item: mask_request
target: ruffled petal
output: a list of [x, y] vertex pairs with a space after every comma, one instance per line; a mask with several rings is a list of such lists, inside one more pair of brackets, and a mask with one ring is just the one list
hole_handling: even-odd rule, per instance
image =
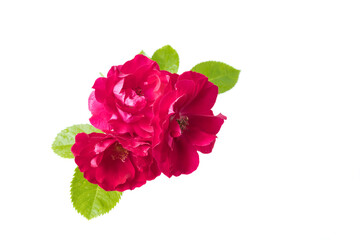
[[208, 145], [216, 139], [216, 135], [210, 134], [200, 130], [201, 129], [193, 128], [189, 128], [185, 130], [183, 134], [189, 142], [193, 145], [200, 146], [204, 146]]
[[154, 61], [141, 54], [137, 54], [132, 60], [125, 63], [122, 67], [121, 71], [124, 73], [132, 73], [137, 72], [138, 69], [145, 65], [148, 68], [159, 70], [158, 64]]
[[114, 76], [118, 76], [119, 75], [121, 71], [122, 65], [120, 65], [116, 66], [110, 67], [112, 68], [108, 71], [107, 76], [108, 77]]
[[171, 154], [170, 159], [171, 163], [170, 164], [170, 174], [176, 176], [178, 176], [182, 174], [189, 174], [196, 170], [199, 164], [199, 156], [195, 148], [183, 137], [179, 137], [174, 139], [174, 149], [172, 153]]
[[153, 156], [157, 163], [162, 173], [163, 172], [165, 171], [169, 173], [170, 171], [170, 157], [171, 149], [167, 142], [169, 138], [167, 135], [165, 135], [162, 141], [161, 141], [156, 145], [153, 147], [152, 152]]
[[176, 138], [174, 137], [179, 137], [182, 133], [180, 126], [176, 120], [174, 119], [170, 122], [169, 127], [169, 133], [171, 137]]
[[188, 115], [188, 122], [190, 127], [191, 125], [191, 128], [195, 128], [207, 133], [214, 135], [216, 135], [219, 131], [226, 118], [224, 115], [218, 114], [220, 115], [215, 116], [207, 115]]
[[186, 81], [192, 81], [194, 84], [194, 86], [191, 92], [194, 97], [198, 95], [201, 90], [208, 81], [208, 79], [205, 75], [195, 72], [191, 71], [187, 71], [180, 75], [178, 79], [176, 85], [176, 87], [177, 89], [181, 82]]
[[214, 146], [216, 140], [214, 140], [214, 141], [209, 144], [210, 145], [202, 146], [195, 146], [196, 149], [201, 152], [205, 154], [211, 153]]
[[182, 109], [182, 112], [186, 114], [187, 113], [191, 113], [199, 115], [200, 114], [207, 114], [210, 109], [214, 106], [218, 93], [218, 87], [215, 85], [207, 81], [206, 85], [193, 100]]
[[110, 117], [111, 119], [112, 114], [107, 111], [104, 107], [104, 105], [98, 102], [95, 97], [95, 91], [94, 91], [90, 94], [88, 102], [89, 109], [93, 115], [92, 116], [89, 120], [92, 125], [97, 128], [102, 130], [103, 131], [110, 131], [112, 128], [109, 123]]
[[183, 75], [180, 75], [179, 79], [176, 84], [175, 86], [178, 96], [186, 94], [192, 96], [195, 94], [195, 85], [194, 81], [186, 79], [181, 79], [181, 76]]
[[118, 191], [122, 192], [126, 190], [132, 190], [138, 187], [140, 187], [145, 184], [147, 180], [146, 178], [146, 174], [143, 172], [137, 171], [136, 169], [134, 179], [133, 177], [132, 181], [127, 181], [123, 184], [118, 184], [120, 185], [116, 186], [115, 190]]
[[76, 157], [75, 158], [75, 162], [78, 166], [80, 171], [83, 172], [84, 172], [91, 168], [89, 160], [89, 157], [87, 156], [78, 156]]
[[[165, 157], [161, 157], [161, 161], [159, 165], [160, 170], [168, 177], [174, 176], [178, 176], [182, 174], [189, 174], [196, 170], [199, 164], [199, 157], [197, 152], [195, 148], [183, 137], [174, 138], [174, 148], [172, 152], [169, 147], [165, 147], [164, 145], [158, 145], [162, 147], [162, 152], [161, 153]], [[159, 157], [159, 154], [156, 155]]]
[[134, 177], [135, 173], [135, 170], [132, 163], [128, 157], [122, 161], [123, 160], [117, 159], [112, 159], [104, 154], [104, 158], [100, 165], [96, 170], [96, 174], [95, 176], [97, 181], [102, 188], [108, 191], [113, 191], [118, 185], [123, 184], [127, 181], [131, 181]]
[[[85, 172], [84, 170], [84, 175], [83, 175], [85, 179], [87, 179], [90, 183], [97, 184], [97, 182], [95, 176], [96, 172], [96, 168], [88, 168]], [[80, 167], [79, 170], [81, 171]]]
[[102, 102], [104, 102], [107, 97], [107, 78], [101, 77], [97, 79], [94, 84], [93, 87], [97, 101]]
[[84, 147], [84, 146], [88, 141], [89, 136], [85, 133], [78, 133], [75, 137], [75, 142], [71, 148], [71, 152], [73, 153], [75, 157], [79, 155]]
[[105, 139], [99, 142], [94, 145], [94, 152], [97, 154], [104, 152], [107, 148], [115, 142], [116, 142], [116, 139], [112, 138], [107, 138], [109, 139]]
[[98, 115], [93, 115], [89, 120], [92, 125], [97, 128], [105, 132], [111, 131], [112, 129], [111, 125], [107, 122], [107, 116], [105, 115], [100, 114]]

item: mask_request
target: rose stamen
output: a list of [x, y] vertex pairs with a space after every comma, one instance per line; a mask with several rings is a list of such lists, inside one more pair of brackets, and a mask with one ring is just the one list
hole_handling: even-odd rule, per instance
[[180, 127], [181, 131], [185, 130], [189, 124], [188, 122], [189, 118], [186, 116], [181, 116], [180, 118], [176, 120], [178, 123]]
[[128, 154], [129, 154], [127, 150], [122, 147], [123, 146], [118, 143], [115, 143], [114, 150], [113, 154], [111, 156], [112, 160], [116, 160], [120, 159], [123, 162], [125, 162], [126, 157], [127, 159]]
[[140, 87], [138, 87], [134, 89], [135, 93], [139, 96], [144, 96], [143, 91]]

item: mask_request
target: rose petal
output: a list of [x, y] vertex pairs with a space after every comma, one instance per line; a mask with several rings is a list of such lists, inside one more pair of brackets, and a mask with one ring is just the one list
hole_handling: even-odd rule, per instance
[[216, 140], [214, 140], [214, 141], [209, 144], [210, 145], [204, 146], [195, 146], [196, 149], [201, 152], [205, 154], [211, 153], [214, 146]]
[[171, 137], [176, 138], [174, 137], [179, 137], [181, 134], [181, 129], [178, 123], [174, 118], [170, 123], [169, 126], [169, 132]]
[[132, 190], [136, 188], [136, 187], [140, 187], [146, 183], [146, 177], [145, 173], [139, 171], [135, 171], [135, 175], [132, 181], [128, 181], [123, 184], [118, 184], [120, 185], [116, 186], [115, 190], [118, 191], [122, 192], [129, 189]]
[[159, 165], [161, 170], [165, 175], [169, 177], [174, 176], [178, 176], [182, 174], [189, 174], [196, 170], [199, 164], [199, 157], [197, 151], [184, 137], [174, 138], [174, 150], [169, 153], [167, 160], [168, 164]]
[[113, 130], [110, 124], [108, 123], [107, 116], [104, 114], [100, 114], [98, 115], [93, 115], [89, 120], [92, 125], [97, 128], [105, 132]]
[[207, 87], [203, 88], [196, 97], [192, 100], [190, 104], [186, 105], [182, 111], [184, 113], [191, 113], [199, 115], [204, 114], [205, 114], [212, 108], [215, 103], [218, 93], [218, 87], [215, 85], [209, 82], [206, 83]]
[[145, 65], [148, 68], [154, 68], [158, 70], [159, 70], [157, 63], [154, 61], [141, 54], [137, 54], [132, 60], [125, 63], [122, 67], [121, 71], [124, 73], [132, 73], [136, 72], [139, 68]]
[[192, 127], [185, 130], [183, 134], [189, 142], [193, 145], [200, 146], [204, 146], [208, 145], [216, 139], [216, 135], [210, 134], [203, 131], [199, 129], [195, 128]]
[[108, 71], [107, 76], [108, 77], [114, 76], [118, 76], [122, 68], [122, 65], [120, 65], [116, 66], [110, 67], [112, 68]]
[[194, 83], [194, 87], [192, 90], [193, 94], [191, 95], [196, 96], [197, 96], [200, 90], [203, 88], [204, 84], [208, 82], [208, 78], [204, 75], [196, 72], [191, 71], [187, 71], [180, 75], [175, 86], [178, 87], [178, 84], [183, 81], [187, 81], [189, 80], [193, 82]]
[[124, 161], [117, 159], [113, 160], [104, 154], [103, 160], [98, 168], [97, 168], [95, 177], [98, 182], [105, 190], [109, 191], [115, 190], [116, 186], [124, 183], [127, 181], [131, 181], [135, 172], [134, 168], [128, 156]]
[[97, 154], [98, 154], [105, 151], [107, 148], [115, 142], [116, 142], [116, 139], [112, 138], [108, 138], [110, 139], [106, 139], [99, 142], [95, 144], [94, 148], [94, 152]]
[[189, 120], [188, 121], [189, 125], [193, 128], [195, 128], [207, 133], [215, 135], [218, 133], [221, 127], [224, 122], [224, 119], [226, 119], [226, 117], [220, 114], [218, 116], [200, 115], [188, 115]]

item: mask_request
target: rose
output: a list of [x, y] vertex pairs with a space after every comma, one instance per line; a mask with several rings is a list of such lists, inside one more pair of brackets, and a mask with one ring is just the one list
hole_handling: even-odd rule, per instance
[[150, 153], [146, 156], [140, 156], [125, 148], [122, 140], [108, 134], [96, 133], [92, 133], [88, 134], [84, 133], [78, 133], [75, 138], [75, 143], [72, 147], [71, 150], [75, 157], [75, 161], [78, 166], [80, 171], [84, 172], [84, 176], [90, 183], [97, 184], [106, 191], [120, 191], [122, 192], [129, 189], [131, 190], [137, 187], [144, 185], [146, 181], [151, 180], [160, 175], [160, 172]]
[[171, 79], [172, 74], [166, 71], [160, 71], [157, 63], [142, 55], [136, 55], [134, 59], [127, 62], [124, 65], [114, 66], [110, 69], [106, 77], [102, 77], [98, 78], [93, 86], [94, 90], [89, 97], [89, 109], [92, 114], [90, 121], [93, 126], [107, 133], [114, 133], [122, 135], [123, 138], [128, 138], [140, 145], [151, 140], [153, 136], [153, 128], [151, 124], [153, 113], [152, 107], [154, 102], [162, 95], [168, 86]]
[[207, 77], [199, 73], [189, 71], [184, 73], [179, 76], [171, 91], [168, 91], [160, 100], [159, 98], [154, 107], [155, 116], [154, 123], [153, 155], [156, 160], [161, 171], [168, 177], [191, 173], [198, 168], [199, 158], [197, 151], [204, 153], [211, 153], [216, 139], [216, 135], [220, 129], [226, 117], [220, 114], [215, 117], [211, 110], [216, 100], [218, 93], [218, 87], [212, 83], [208, 81]]

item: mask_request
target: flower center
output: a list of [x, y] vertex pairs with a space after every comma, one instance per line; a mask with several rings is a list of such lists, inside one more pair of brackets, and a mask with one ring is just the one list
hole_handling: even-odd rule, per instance
[[140, 87], [138, 87], [134, 89], [135, 93], [139, 96], [144, 96], [143, 91]]
[[189, 124], [188, 122], [189, 118], [186, 116], [181, 116], [180, 118], [176, 120], [178, 123], [180, 127], [181, 131], [185, 130]]
[[111, 155], [112, 160], [116, 160], [120, 159], [123, 162], [125, 162], [125, 160], [127, 157], [129, 153], [126, 149], [124, 149], [120, 143], [116, 142], [114, 145], [112, 154]]

